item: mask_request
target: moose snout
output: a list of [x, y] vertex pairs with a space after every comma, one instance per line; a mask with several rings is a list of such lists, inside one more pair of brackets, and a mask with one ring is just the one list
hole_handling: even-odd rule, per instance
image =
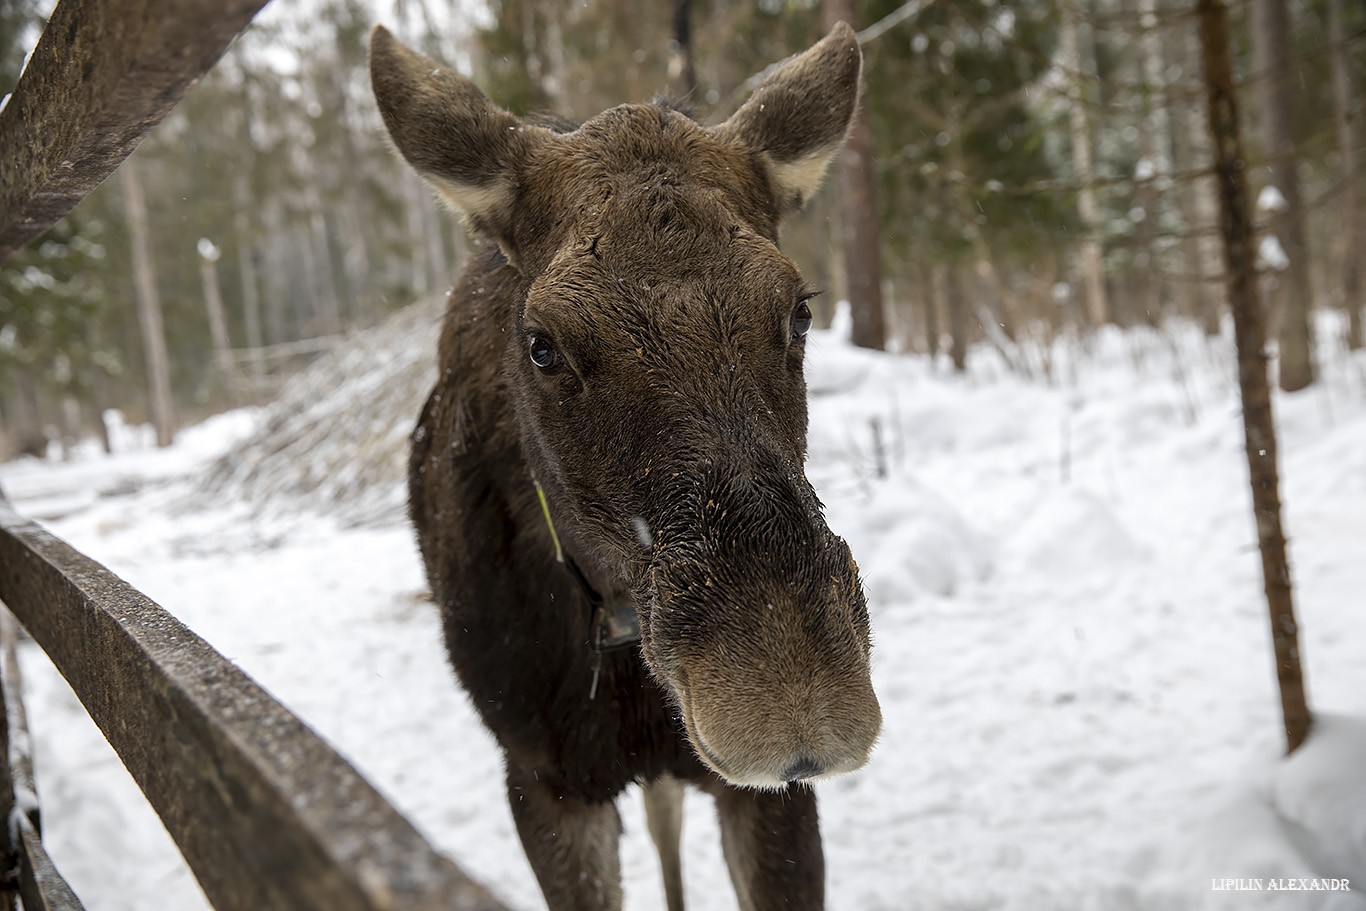
[[808, 756], [804, 756], [785, 770], [782, 774], [783, 779], [788, 782], [794, 782], [814, 778], [824, 773], [825, 767], [818, 761]]
[[881, 728], [881, 713], [864, 660], [853, 659], [848, 665], [818, 667], [800, 662], [778, 670], [762, 661], [740, 667], [709, 658], [688, 662], [686, 681], [678, 688], [687, 732], [702, 760], [732, 785], [764, 789], [780, 788], [791, 782], [815, 780], [854, 771], [865, 764]]
[[675, 697], [691, 744], [702, 761], [733, 786], [773, 789], [853, 771], [865, 764], [881, 729], [881, 711], [871, 682], [869, 621], [857, 567], [846, 543], [825, 526], [815, 494], [800, 472], [785, 470], [783, 460], [771, 454], [767, 472], [752, 469], [764, 460], [751, 453], [749, 471], [730, 471], [719, 458], [695, 485], [672, 500], [696, 505], [661, 523], [643, 600], [642, 646], [647, 663]]

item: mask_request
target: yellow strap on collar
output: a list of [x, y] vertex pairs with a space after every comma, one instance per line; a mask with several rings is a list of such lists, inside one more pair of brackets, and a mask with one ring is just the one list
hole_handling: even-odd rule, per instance
[[542, 487], [539, 482], [533, 479], [540, 505], [555, 547], [556, 561], [565, 564], [564, 554], [549, 511], [547, 500]]

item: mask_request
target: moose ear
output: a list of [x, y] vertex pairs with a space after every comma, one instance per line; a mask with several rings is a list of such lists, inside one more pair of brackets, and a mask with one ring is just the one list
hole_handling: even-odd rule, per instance
[[716, 130], [722, 137], [736, 139], [767, 156], [781, 211], [799, 209], [821, 184], [828, 164], [839, 151], [858, 101], [862, 56], [855, 32], [846, 22], [838, 22], [824, 39], [805, 51], [774, 66], [743, 106]]
[[465, 214], [473, 227], [503, 241], [511, 231], [511, 212], [516, 192], [518, 167], [539, 129], [523, 125], [515, 116], [491, 103], [470, 80], [399, 43], [383, 26], [376, 26], [371, 34], [370, 63], [372, 86], [381, 115], [396, 148], [418, 173], [432, 183], [451, 206]]

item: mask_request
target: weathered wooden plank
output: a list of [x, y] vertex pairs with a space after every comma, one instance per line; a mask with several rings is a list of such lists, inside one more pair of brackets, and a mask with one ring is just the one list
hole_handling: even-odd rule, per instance
[[18, 623], [10, 612], [0, 606], [0, 681], [3, 685], [4, 729], [4, 754], [3, 759], [8, 789], [4, 796], [5, 819], [12, 812], [18, 812], [29, 818], [36, 830], [41, 831], [41, 819], [32, 759], [32, 746], [23, 699], [23, 683], [17, 656]]
[[18, 838], [19, 891], [24, 911], [84, 911], [84, 907], [58, 871], [47, 854], [36, 829], [27, 815], [20, 813], [13, 819]]
[[218, 911], [399, 911], [506, 911], [505, 907], [438, 853], [340, 757], [256, 684], [182, 624], [120, 578], [4, 505], [0, 505], [0, 596], [57, 665], [158, 813]]
[[0, 684], [3, 688], [4, 725], [3, 730], [4, 748], [3, 759], [6, 770], [4, 800], [5, 838], [13, 873], [7, 885], [10, 891], [17, 893], [24, 911], [83, 911], [82, 905], [46, 853], [40, 837], [40, 813], [33, 771], [32, 748], [23, 701], [23, 681], [17, 655], [18, 623], [7, 609], [0, 607]]
[[[5, 662], [0, 671], [0, 721], [0, 822], [11, 819], [16, 805], [12, 750], [16, 738], [14, 721], [16, 713], [11, 703], [18, 699], [16, 684], [10, 673], [12, 668], [6, 648], [7, 642], [0, 642], [0, 658]], [[18, 852], [15, 843], [18, 834], [11, 825], [0, 826], [0, 864], [8, 872], [0, 878], [0, 906], [7, 910], [18, 906], [17, 885]], [[9, 611], [0, 610], [0, 638], [5, 638], [8, 631], [4, 625]]]
[[61, 0], [0, 118], [0, 262], [57, 221], [100, 184], [211, 67], [267, 0]]

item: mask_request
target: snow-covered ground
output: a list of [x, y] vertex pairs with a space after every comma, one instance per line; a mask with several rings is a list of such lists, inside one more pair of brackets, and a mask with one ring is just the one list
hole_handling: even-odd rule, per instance
[[[1309, 744], [1286, 761], [1252, 518], [1231, 345], [1179, 330], [1109, 332], [1052, 350], [1055, 384], [1013, 375], [989, 349], [975, 350], [965, 377], [923, 359], [857, 352], [829, 333], [811, 334], [811, 476], [827, 505], [830, 525], [849, 539], [866, 577], [875, 630], [874, 676], [886, 729], [867, 769], [819, 787], [829, 871], [829, 905], [836, 911], [935, 909], [1366, 909], [1366, 362], [1330, 345], [1321, 350], [1325, 379], [1305, 393], [1276, 397], [1284, 497], [1309, 697], [1320, 718]], [[131, 581], [215, 645], [336, 746], [436, 844], [518, 909], [543, 907], [505, 807], [498, 754], [448, 673], [410, 533], [402, 524], [354, 527], [334, 515], [252, 509], [226, 494], [190, 493], [211, 459], [251, 434], [261, 415], [238, 411], [185, 431], [167, 452], [128, 432], [122, 454], [58, 464], [27, 461], [0, 466], [0, 482], [19, 508]], [[92, 911], [197, 911], [207, 906], [159, 824], [60, 678], [34, 649], [23, 655], [47, 839], [53, 857]], [[684, 828], [689, 908], [731, 909], [710, 802], [693, 795]], [[663, 907], [639, 801], [626, 796], [623, 859], [629, 909]], [[1273, 891], [1347, 878], [1351, 891]]]

